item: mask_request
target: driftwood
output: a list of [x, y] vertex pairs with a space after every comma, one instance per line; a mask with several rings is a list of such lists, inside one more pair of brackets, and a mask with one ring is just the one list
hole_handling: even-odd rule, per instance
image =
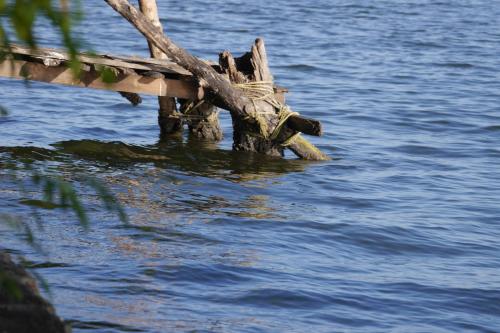
[[[179, 65], [193, 74], [198, 80], [204, 91], [203, 98], [218, 106], [230, 111], [234, 124], [242, 124], [241, 130], [249, 130], [253, 133], [260, 133], [265, 126], [267, 132], [263, 133], [264, 138], [268, 138], [280, 120], [276, 113], [262, 112], [264, 101], [257, 101], [247, 96], [243, 90], [236, 87], [224, 76], [218, 73], [210, 66], [176, 45], [135, 8], [127, 0], [105, 0], [108, 4], [136, 27], [146, 38], [150, 42], [156, 46], [172, 60]], [[235, 149], [250, 150], [273, 155], [282, 153], [280, 145], [288, 140], [298, 132], [315, 135], [321, 135], [321, 126], [319, 122], [296, 115], [288, 118], [277, 138], [257, 141], [257, 145], [251, 146], [250, 141], [246, 139], [241, 139], [245, 144], [238, 146], [239, 142], [235, 142]], [[328, 159], [320, 151], [304, 139], [293, 141], [289, 148], [300, 157], [310, 159]], [[265, 78], [267, 66], [260, 66], [261, 76]]]

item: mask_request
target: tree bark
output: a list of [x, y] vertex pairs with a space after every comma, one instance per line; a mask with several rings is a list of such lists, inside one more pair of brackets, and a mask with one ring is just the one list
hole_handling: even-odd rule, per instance
[[[235, 59], [230, 52], [225, 51], [219, 55], [219, 63], [222, 69], [232, 82], [238, 84], [252, 82], [266, 81], [272, 84], [273, 77], [269, 69], [265, 47], [262, 39], [257, 39], [252, 47], [251, 52], [247, 53], [240, 57]], [[238, 122], [233, 123], [234, 130], [233, 134], [234, 142], [233, 146], [235, 150], [258, 151], [263, 145], [270, 155], [283, 155], [283, 147], [280, 145], [269, 146], [269, 141], [252, 134], [252, 131], [247, 128], [244, 123]], [[287, 147], [300, 157], [309, 160], [327, 160], [330, 158], [302, 137], [297, 135]], [[273, 113], [275, 107], [264, 101], [257, 101], [260, 110], [264, 111], [264, 117], [268, 116], [267, 122], [273, 122], [272, 116], [268, 115]], [[285, 128], [282, 134], [282, 140], [295, 134], [295, 132]], [[284, 95], [276, 91], [274, 98], [284, 105], [285, 103]], [[311, 122], [308, 126], [315, 127], [315, 122]]]
[[[216, 72], [212, 67], [190, 54], [185, 50], [174, 44], [168, 37], [164, 35], [162, 30], [157, 28], [140, 13], [127, 0], [105, 0], [108, 4], [130, 22], [153, 44], [166, 54], [172, 60], [193, 74], [199, 80], [200, 86], [204, 89], [205, 95], [204, 99], [209, 101], [215, 105], [221, 107], [230, 111], [234, 122], [245, 124], [246, 128], [257, 130], [260, 126], [258, 119], [262, 113], [259, 109], [261, 103], [256, 103], [246, 96], [243, 91], [232, 86], [228, 79]], [[250, 147], [256, 151], [273, 155], [281, 150], [275, 146], [278, 142], [270, 142], [263, 146], [255, 147]], [[277, 122], [277, 116], [269, 116], [269, 134], [274, 128]], [[287, 122], [282, 133], [287, 134], [296, 132], [296, 129], [290, 128], [290, 124]], [[308, 155], [304, 154], [298, 156], [304, 158], [308, 158]], [[293, 152], [301, 152], [299, 149]]]
[[[158, 99], [159, 104], [158, 117], [158, 122], [160, 129], [160, 136], [164, 137], [172, 133], [182, 130], [182, 120], [176, 115], [177, 109], [175, 98], [171, 97], [159, 96]], [[140, 9], [146, 18], [159, 30], [164, 31], [159, 18], [156, 0], [139, 0]], [[161, 50], [148, 40], [148, 44], [151, 57], [157, 59], [166, 59], [167, 57]]]
[[[272, 86], [273, 78], [269, 69], [264, 44], [261, 39], [257, 39], [252, 47], [251, 52], [245, 54], [241, 57], [235, 59], [229, 51], [222, 52], [219, 56], [219, 64], [224, 72], [233, 84], [245, 85], [251, 82], [260, 82], [265, 81], [268, 85]], [[284, 150], [280, 143], [269, 139], [261, 135], [256, 135], [260, 130], [256, 130], [254, 125], [241, 121], [238, 117], [233, 117], [233, 149], [239, 151], [251, 151], [264, 152], [269, 155], [279, 156], [283, 156]], [[275, 113], [275, 107], [263, 100], [254, 100], [253, 104], [259, 111], [261, 119], [266, 123], [274, 127], [277, 123], [277, 119]]]

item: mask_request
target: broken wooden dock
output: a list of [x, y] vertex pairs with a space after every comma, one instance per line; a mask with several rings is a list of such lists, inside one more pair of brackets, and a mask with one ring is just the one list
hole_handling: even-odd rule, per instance
[[[79, 70], [72, 68], [74, 59], [66, 51], [48, 48], [29, 48], [18, 45], [7, 45], [1, 50], [0, 67], [0, 77], [6, 77], [88, 88], [116, 91], [136, 105], [140, 102], [142, 94], [159, 96], [158, 120], [162, 136], [181, 132], [184, 123], [188, 125], [191, 133], [205, 139], [217, 141], [222, 138], [216, 107], [228, 110], [231, 114], [233, 122], [233, 149], [282, 156], [285, 148], [292, 150], [297, 156], [304, 159], [325, 160], [330, 158], [299, 135], [301, 133], [318, 136], [322, 133], [321, 122], [305, 117], [293, 111], [286, 105], [284, 95], [287, 90], [276, 86], [269, 68], [263, 40], [257, 38], [250, 51], [237, 58], [226, 50], [219, 55], [219, 64], [213, 63], [195, 57], [173, 43], [163, 32], [159, 19], [155, 0], [139, 0], [140, 12], [126, 0], [104, 0], [113, 8], [137, 28], [147, 38], [152, 58], [83, 53], [77, 55]], [[110, 74], [112, 79], [106, 78], [105, 73]]]

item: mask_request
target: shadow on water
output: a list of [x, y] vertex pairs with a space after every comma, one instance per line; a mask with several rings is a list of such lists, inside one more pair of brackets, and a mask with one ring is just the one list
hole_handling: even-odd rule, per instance
[[130, 145], [120, 142], [105, 142], [93, 140], [70, 140], [56, 143], [52, 145], [56, 150], [57, 154], [76, 156], [81, 159], [120, 168], [127, 168], [142, 163], [153, 163], [156, 167], [167, 169], [171, 168], [201, 176], [212, 177], [221, 177], [236, 181], [243, 181], [252, 179], [276, 176], [292, 172], [303, 172], [309, 163], [298, 160], [286, 160], [253, 153], [229, 151], [218, 149], [216, 144], [193, 140], [186, 142], [179, 140], [160, 141], [153, 145], [140, 146], [136, 145]]

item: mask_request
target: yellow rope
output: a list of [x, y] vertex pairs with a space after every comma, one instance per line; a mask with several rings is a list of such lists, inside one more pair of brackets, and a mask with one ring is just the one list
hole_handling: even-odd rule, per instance
[[[293, 112], [285, 105], [276, 100], [272, 81], [259, 81], [255, 82], [251, 82], [234, 84], [234, 86], [242, 90], [247, 97], [251, 100], [254, 106], [255, 114], [253, 116], [259, 125], [260, 134], [266, 139], [275, 140], [279, 135], [284, 125], [289, 118], [294, 115], [298, 115], [298, 112]], [[262, 118], [265, 112], [257, 112], [255, 101], [266, 101], [278, 111], [278, 123], [270, 135], [266, 120]], [[282, 146], [287, 146], [293, 143], [300, 133], [296, 133], [282, 143]]]
[[194, 101], [191, 101], [186, 108], [183, 113], [186, 115], [193, 111], [195, 109], [202, 105], [205, 101], [204, 100], [200, 100], [196, 105], [194, 105]]
[[[254, 118], [259, 126], [259, 135], [266, 139], [274, 140], [277, 139], [284, 125], [289, 118], [294, 115], [298, 115], [298, 112], [293, 112], [285, 105], [276, 100], [272, 81], [258, 81], [256, 82], [251, 82], [232, 84], [236, 87], [242, 90], [247, 97], [252, 101], [255, 111], [253, 115], [247, 118]], [[256, 101], [265, 101], [275, 108], [275, 112], [257, 112]], [[270, 134], [266, 119], [264, 117], [265, 114], [276, 114], [277, 111], [278, 122]], [[184, 117], [188, 118], [194, 116], [188, 114], [193, 110], [199, 107], [204, 101], [200, 100], [195, 106], [193, 101], [187, 106], [183, 114]], [[297, 138], [301, 134], [297, 132], [282, 143], [281, 145], [285, 147], [291, 145]]]

